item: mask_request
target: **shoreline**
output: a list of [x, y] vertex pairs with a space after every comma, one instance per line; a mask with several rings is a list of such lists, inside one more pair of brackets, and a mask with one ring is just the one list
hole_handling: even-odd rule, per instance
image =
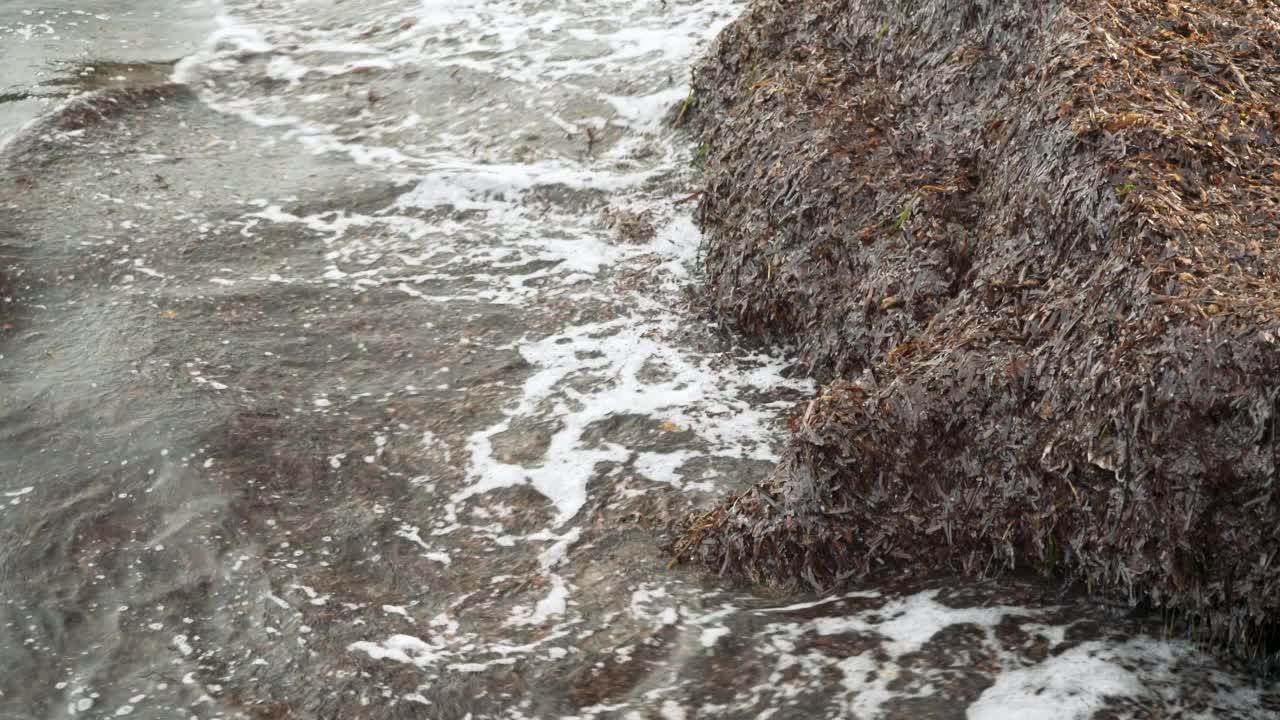
[[1000, 717], [1019, 710], [1082, 717], [1160, 708], [1170, 714], [1206, 707], [1246, 720], [1280, 707], [1280, 695], [1186, 641], [1165, 641], [1159, 617], [1129, 618], [1016, 575], [978, 583], [943, 575], [880, 583], [834, 598], [746, 589], [694, 568], [671, 568], [656, 546], [678, 516], [767, 478], [779, 455], [775, 432], [815, 390], [788, 358], [740, 345], [695, 296], [698, 235], [688, 191], [699, 182], [683, 137], [666, 129], [672, 78], [736, 3], [545, 2], [420, 4], [413, 0], [378, 9], [350, 3], [244, 3], [235, 42], [213, 43], [187, 68], [193, 84], [107, 90], [46, 119], [0, 159], [0, 217], [22, 247], [23, 332], [0, 342], [0, 660], [20, 670], [0, 676], [0, 715], [157, 718], [268, 715], [377, 718], [706, 717]]

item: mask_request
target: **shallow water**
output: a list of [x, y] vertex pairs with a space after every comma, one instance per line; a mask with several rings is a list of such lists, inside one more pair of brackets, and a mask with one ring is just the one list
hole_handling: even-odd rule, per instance
[[10, 142], [0, 174], [0, 261], [12, 263], [13, 300], [0, 309], [0, 659], [0, 718], [565, 717], [1270, 717], [1280, 710], [1277, 689], [1183, 641], [1165, 642], [1159, 620], [1124, 618], [1015, 579], [985, 584], [941, 580], [855, 589], [835, 598], [766, 597], [666, 563], [658, 549], [668, 522], [770, 472], [777, 423], [813, 388], [780, 357], [743, 349], [704, 316], [692, 274], [699, 238], [688, 197], [698, 186], [696, 153], [668, 126], [686, 92], [686, 66], [742, 7], [732, 1], [301, 0], [184, 5], [127, 57], [107, 51], [139, 30], [113, 3], [76, 4], [99, 19], [79, 65], [77, 41], [15, 31], [14, 10], [0, 9], [1, 47], [40, 66], [4, 77], [30, 91], [47, 71], [69, 92], [150, 85], [169, 75], [189, 88], [64, 108]]

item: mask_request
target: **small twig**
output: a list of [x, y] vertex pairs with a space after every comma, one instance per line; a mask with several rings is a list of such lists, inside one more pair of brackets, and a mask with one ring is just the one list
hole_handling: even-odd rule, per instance
[[692, 193], [674, 202], [675, 205], [679, 205], [693, 200], [701, 196], [705, 192], [700, 190]]

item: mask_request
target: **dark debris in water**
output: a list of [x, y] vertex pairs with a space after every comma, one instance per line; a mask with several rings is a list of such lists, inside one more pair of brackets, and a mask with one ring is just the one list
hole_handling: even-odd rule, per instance
[[768, 583], [819, 589], [885, 571], [926, 568], [982, 576], [1028, 567], [1099, 596], [1161, 607], [1204, 636], [1256, 657], [1280, 604], [1280, 490], [1275, 482], [1277, 398], [1280, 388], [1280, 161], [1280, 8], [1273, 4], [1071, 0], [1057, 2], [757, 0], [695, 70], [691, 124], [708, 152], [702, 209], [708, 289], [717, 309], [750, 336], [796, 343], [812, 371], [829, 383], [790, 420], [791, 445], [773, 478], [684, 523], [675, 556]]
[[167, 102], [189, 102], [195, 99], [194, 93], [186, 86], [172, 83], [132, 87], [128, 86], [100, 89], [77, 96], [57, 111], [41, 119], [32, 131], [24, 134], [6, 154], [13, 168], [19, 167], [37, 157], [53, 155], [45, 130], [71, 132], [90, 129], [127, 116], [135, 118], [138, 111]]

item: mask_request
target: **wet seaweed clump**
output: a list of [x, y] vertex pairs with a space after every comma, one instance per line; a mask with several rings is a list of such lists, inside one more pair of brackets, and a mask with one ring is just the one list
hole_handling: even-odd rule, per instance
[[196, 95], [188, 86], [164, 82], [158, 85], [113, 87], [76, 95], [50, 114], [44, 116], [7, 146], [0, 158], [0, 165], [14, 171], [28, 189], [35, 186], [40, 172], [45, 172], [75, 151], [65, 140], [85, 132], [92, 133], [108, 128], [140, 129], [141, 112], [171, 103], [176, 104], [194, 101]]
[[1277, 400], [1280, 384], [1280, 4], [1134, 0], [755, 0], [697, 68], [686, 122], [707, 152], [702, 214], [707, 289], [716, 309], [749, 336], [793, 346], [824, 386], [791, 420], [789, 448], [770, 479], [683, 523], [672, 548], [677, 557], [765, 582], [824, 590], [848, 578], [900, 571], [944, 571], [979, 576], [1030, 568], [1100, 596], [1157, 607], [1238, 650], [1257, 653], [1280, 608], [1280, 487], [1277, 483]]
[[132, 112], [139, 108], [178, 99], [188, 99], [193, 95], [186, 86], [170, 83], [146, 86], [110, 88], [86, 94], [77, 98], [51, 116], [49, 123], [59, 131], [72, 131], [84, 129]]

